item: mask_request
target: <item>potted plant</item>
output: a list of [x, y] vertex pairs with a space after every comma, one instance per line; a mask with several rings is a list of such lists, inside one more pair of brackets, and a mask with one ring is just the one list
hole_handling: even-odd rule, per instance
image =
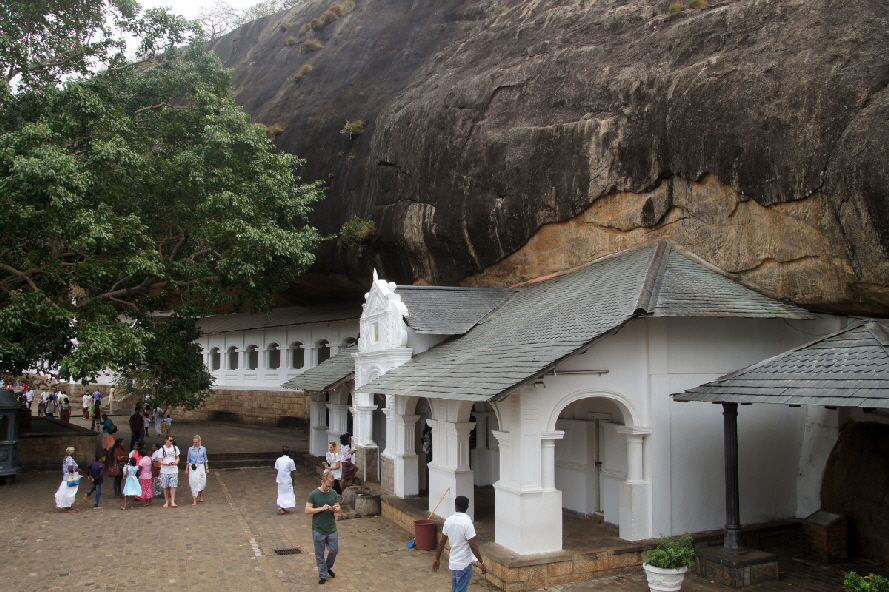
[[668, 537], [660, 539], [653, 548], [645, 554], [643, 565], [651, 592], [672, 592], [680, 590], [685, 574], [694, 557], [693, 539], [690, 535], [686, 534], [677, 539]]

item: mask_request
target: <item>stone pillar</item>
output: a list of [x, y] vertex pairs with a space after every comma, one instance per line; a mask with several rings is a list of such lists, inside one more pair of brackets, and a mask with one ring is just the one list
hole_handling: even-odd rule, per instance
[[[329, 411], [329, 419], [330, 425], [326, 435], [327, 442], [334, 441], [338, 443], [341, 435], [347, 432], [349, 407], [343, 404], [328, 404], [327, 407]], [[328, 446], [325, 442], [325, 454]]]
[[476, 446], [471, 452], [472, 456], [476, 486], [483, 486], [493, 484], [495, 476], [496, 457], [497, 451], [492, 449], [489, 442], [490, 432], [490, 421], [495, 413], [488, 411], [486, 412], [473, 412], [476, 422]]
[[[469, 434], [476, 422], [456, 422], [427, 420], [427, 424], [432, 427], [433, 439], [433, 460], [429, 465], [429, 510], [445, 518], [454, 513], [454, 499], [460, 494], [470, 499], [469, 515], [474, 517], [474, 485], [473, 473], [469, 466]], [[437, 509], [438, 500], [442, 500]]]
[[312, 392], [310, 404], [310, 435], [309, 450], [310, 454], [317, 456], [324, 456], [326, 452], [327, 446], [326, 442], [328, 434], [327, 415], [327, 405], [325, 393]]
[[419, 415], [397, 416], [393, 420], [394, 430], [390, 432], [393, 436], [387, 436], [387, 454], [391, 449], [391, 454], [394, 460], [393, 493], [402, 498], [418, 496], [419, 490], [419, 472], [418, 457], [415, 450], [416, 427]]
[[738, 403], [722, 403], [724, 419], [724, 452], [725, 472], [726, 522], [724, 529], [724, 546], [727, 552], [743, 553], [743, 544], [739, 512], [738, 450], [738, 436], [737, 425]]
[[529, 436], [516, 439], [509, 432], [493, 431], [499, 443], [501, 473], [500, 478], [495, 484], [495, 503], [497, 509], [495, 519], [495, 542], [519, 554], [535, 554], [559, 551], [562, 547], [562, 492], [555, 488], [555, 440], [562, 438], [565, 432], [557, 431], [540, 433], [535, 439]]
[[354, 429], [353, 442], [356, 456], [353, 460], [359, 469], [359, 475], [362, 480], [376, 482], [378, 478], [379, 449], [372, 439], [373, 427], [373, 411], [377, 408], [372, 403], [372, 396], [365, 393], [354, 393], [353, 398], [353, 425]]
[[303, 368], [308, 369], [316, 366], [316, 348], [314, 344], [307, 347], [304, 345], [304, 364]]
[[556, 490], [555, 483], [555, 441], [564, 437], [565, 432], [560, 430], [559, 431], [547, 432], [542, 433], [542, 438], [541, 467], [542, 471], [541, 482], [543, 492], [552, 492]]
[[651, 537], [651, 516], [650, 483], [644, 479], [644, 437], [649, 434], [650, 430], [646, 428], [625, 427], [616, 429], [618, 433], [624, 434], [627, 438], [627, 479], [621, 486], [619, 520], [619, 537], [629, 540], [641, 540]]

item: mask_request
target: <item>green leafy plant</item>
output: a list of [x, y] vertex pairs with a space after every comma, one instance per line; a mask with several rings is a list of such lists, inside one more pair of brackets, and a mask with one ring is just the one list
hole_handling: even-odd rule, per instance
[[644, 563], [662, 569], [679, 569], [683, 567], [687, 567], [692, 563], [694, 555], [693, 539], [690, 535], [686, 534], [677, 539], [670, 537], [665, 537], [658, 540], [654, 548], [650, 550], [645, 554]]
[[354, 216], [342, 226], [337, 243], [340, 250], [349, 247], [356, 248], [358, 255], [362, 254], [366, 243], [370, 241], [374, 234], [376, 229], [374, 221], [362, 219], [356, 215], [352, 215]]
[[342, 5], [343, 12], [346, 13], [352, 12], [356, 7], [355, 1], [351, 0], [346, 0]]
[[291, 77], [290, 82], [297, 83], [303, 78], [307, 75], [313, 70], [313, 66], [310, 64], [304, 64], [298, 72]]
[[314, 39], [308, 39], [301, 44], [300, 48], [300, 52], [304, 54], [315, 52], [320, 50], [324, 47], [322, 43], [318, 40]]
[[853, 571], [847, 574], [843, 583], [843, 592], [889, 592], [889, 580], [882, 576], [872, 573], [867, 576], [862, 576]]
[[293, 36], [288, 36], [282, 43], [283, 46], [292, 46], [296, 44], [297, 43], [297, 39]]
[[685, 6], [680, 2], [672, 2], [669, 6], [668, 11], [669, 13], [673, 13], [678, 12], [685, 10]]
[[340, 134], [349, 138], [350, 140], [364, 133], [365, 129], [365, 124], [364, 120], [358, 119], [351, 121], [347, 121], [344, 127], [340, 130]]
[[708, 4], [706, 0], [689, 0], [688, 7], [690, 9], [702, 9], [707, 8]]

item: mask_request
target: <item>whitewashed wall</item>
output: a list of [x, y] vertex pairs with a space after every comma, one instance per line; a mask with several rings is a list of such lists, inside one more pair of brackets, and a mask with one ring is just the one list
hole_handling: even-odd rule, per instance
[[[348, 341], [357, 339], [359, 324], [357, 319], [351, 320], [319, 323], [207, 335], [202, 335], [198, 342], [201, 347], [205, 363], [216, 379], [214, 389], [229, 390], [280, 390], [283, 383], [317, 364], [318, 354], [317, 344], [324, 339], [330, 344], [330, 356], [335, 355]], [[303, 368], [292, 368], [290, 350], [291, 344], [302, 343], [305, 350]], [[280, 351], [280, 368], [268, 368], [268, 346], [277, 343]], [[246, 352], [251, 345], [259, 349], [259, 367], [255, 370], [248, 370]], [[234, 370], [228, 368], [227, 353], [230, 347], [236, 347], [238, 352], [238, 368]], [[219, 348], [221, 365], [218, 370], [212, 370], [210, 355], [213, 348]]]

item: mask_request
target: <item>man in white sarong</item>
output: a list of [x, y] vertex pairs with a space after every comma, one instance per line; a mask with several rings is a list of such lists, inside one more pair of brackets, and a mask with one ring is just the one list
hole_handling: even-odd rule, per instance
[[296, 464], [290, 456], [290, 447], [284, 446], [282, 452], [282, 456], [277, 459], [275, 463], [277, 474], [276, 478], [278, 493], [277, 499], [278, 513], [283, 515], [289, 513], [288, 508], [295, 508], [296, 502], [294, 487], [294, 473], [296, 470]]

